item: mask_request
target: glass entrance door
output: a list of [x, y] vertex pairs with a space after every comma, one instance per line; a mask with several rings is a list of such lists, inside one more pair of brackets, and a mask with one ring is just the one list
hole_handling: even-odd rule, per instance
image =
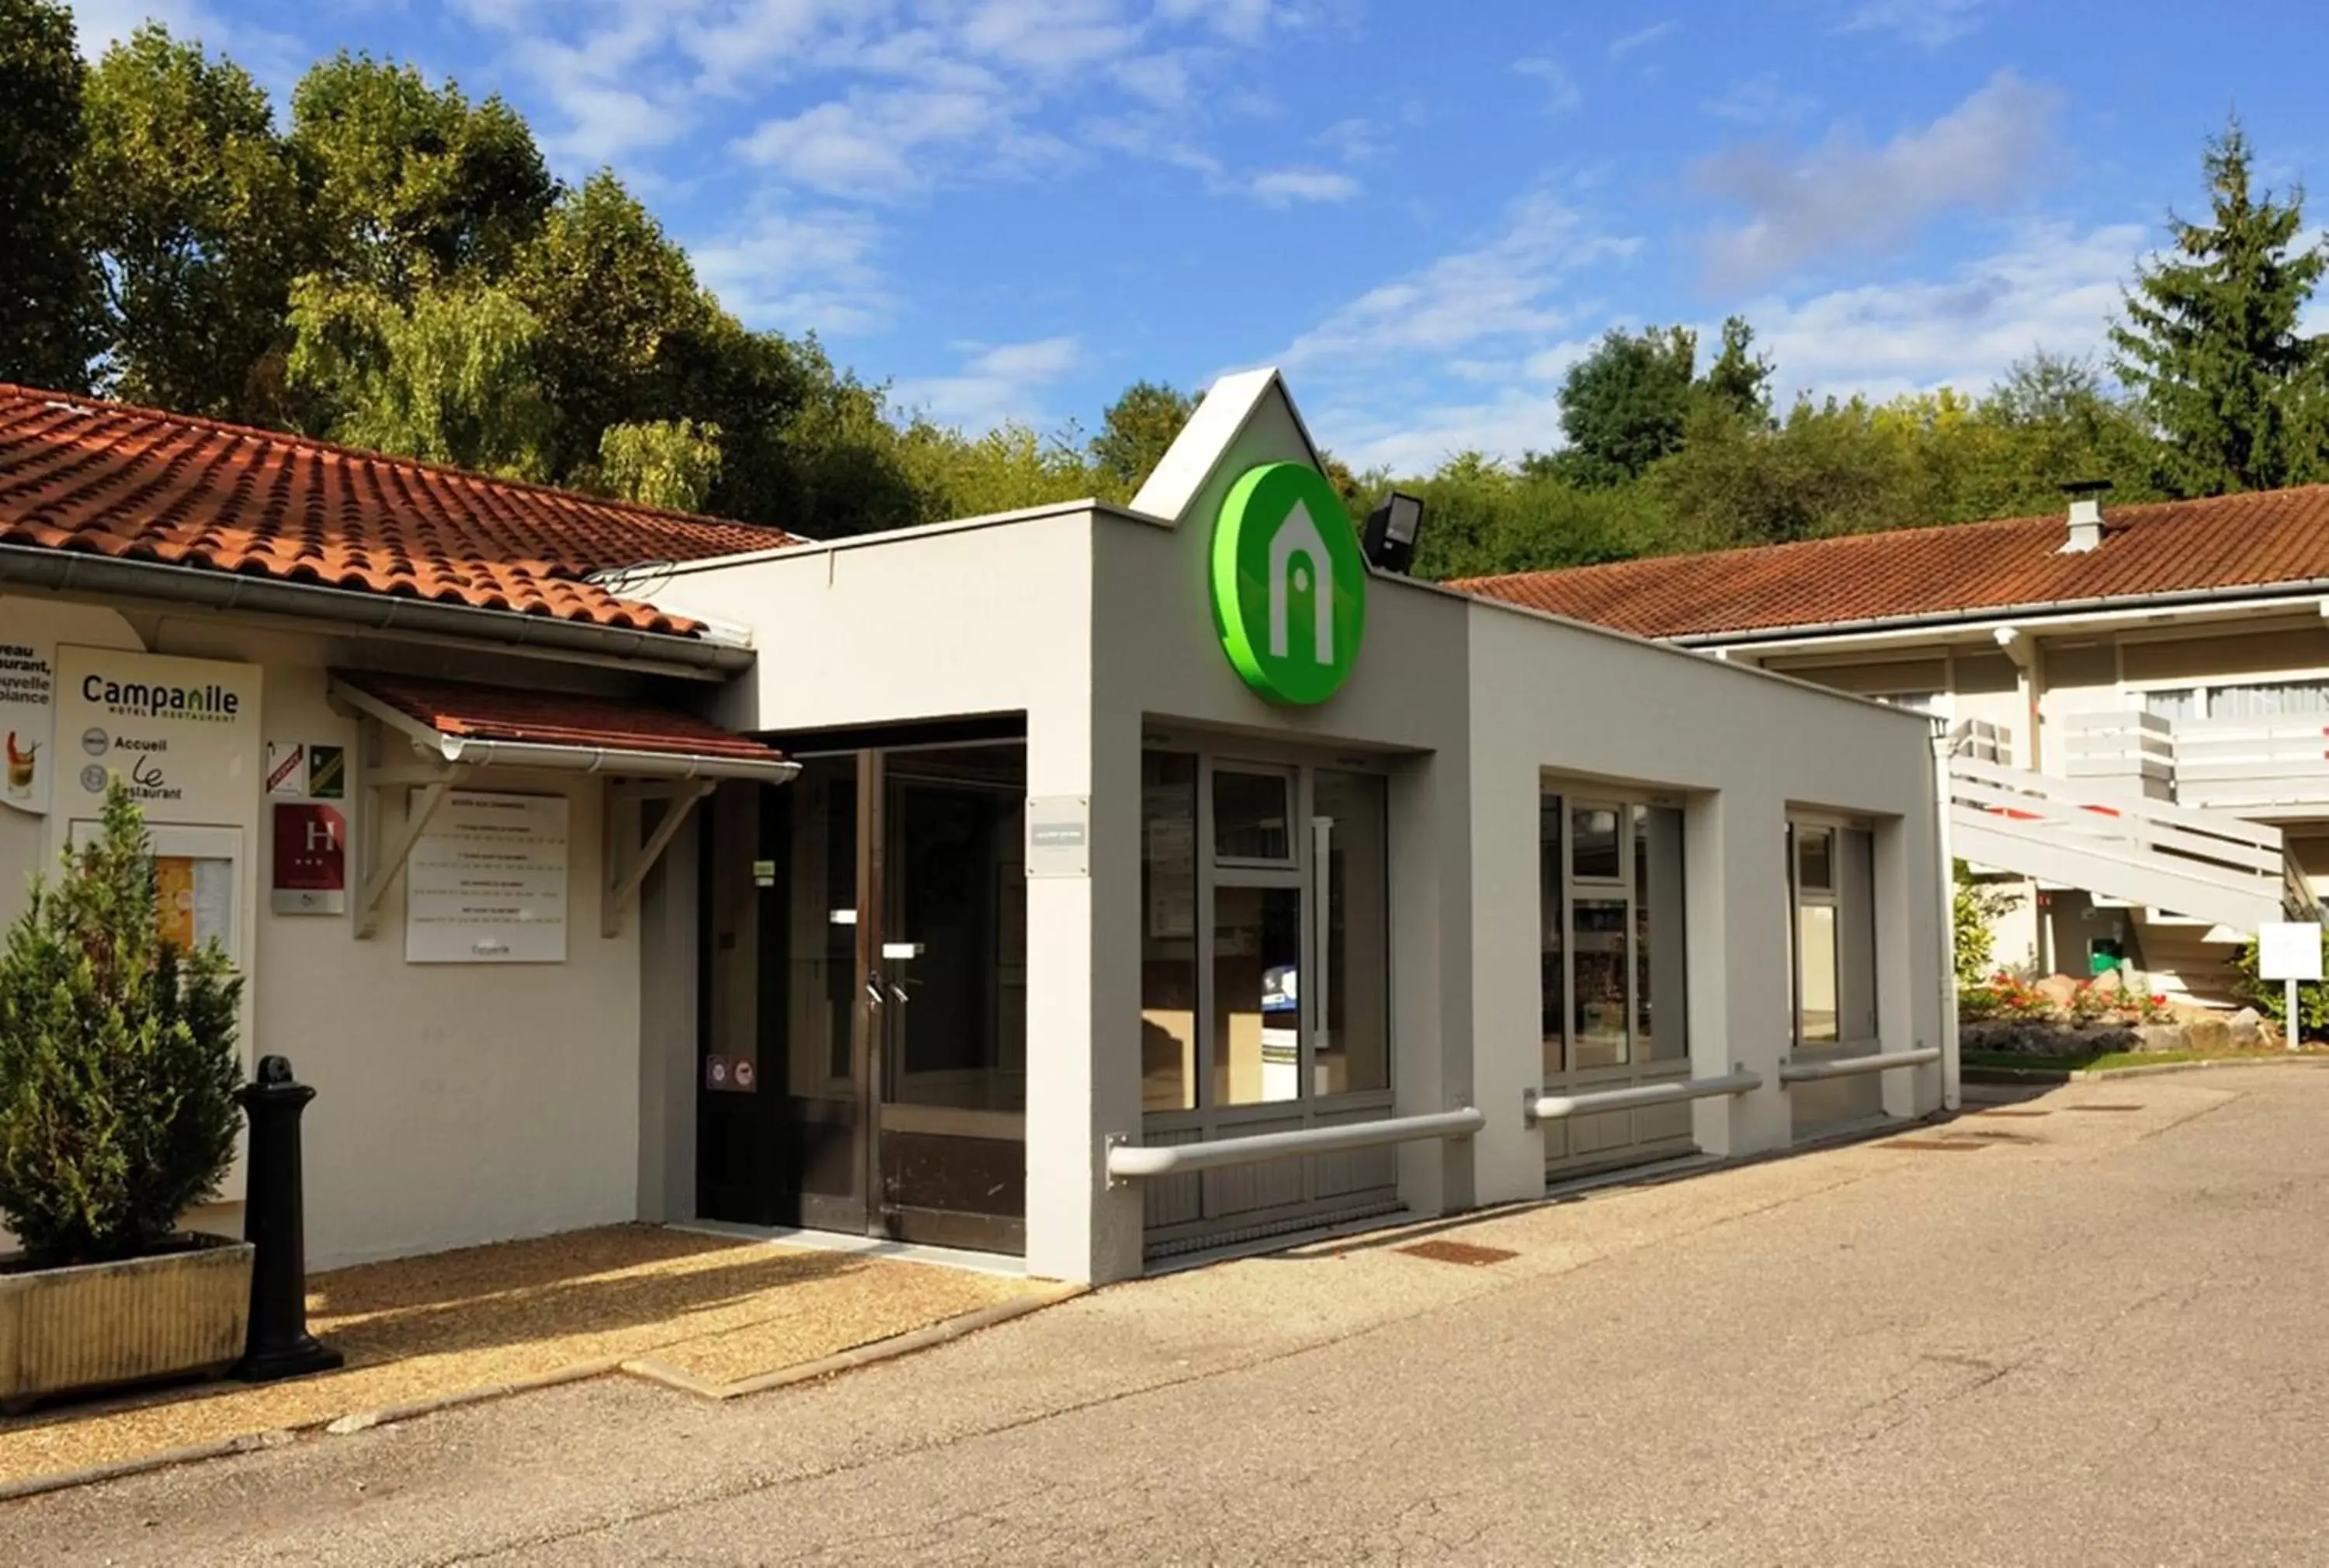
[[782, 787], [730, 786], [714, 798], [705, 882], [704, 1043], [698, 1124], [699, 1211], [708, 1217], [863, 1233], [990, 1251], [1023, 1252], [1026, 920], [1023, 745], [1014, 742], [807, 756], [797, 780]]

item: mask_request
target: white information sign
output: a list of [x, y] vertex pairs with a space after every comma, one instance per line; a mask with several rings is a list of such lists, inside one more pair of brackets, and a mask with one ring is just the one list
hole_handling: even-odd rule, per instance
[[1030, 877], [1083, 877], [1089, 875], [1089, 802], [1086, 796], [1031, 797], [1027, 803], [1025, 856], [1026, 874]]
[[2268, 981], [2317, 981], [2323, 978], [2322, 952], [2323, 928], [2315, 923], [2275, 923], [2260, 925], [2258, 933], [2258, 978]]
[[54, 761], [59, 809], [69, 816], [94, 818], [99, 811], [109, 776], [119, 775], [151, 822], [241, 823], [250, 816], [259, 795], [261, 758], [260, 669], [253, 665], [62, 644], [56, 650]]
[[52, 743], [53, 692], [53, 645], [0, 634], [0, 737], [5, 737], [5, 775], [0, 775], [0, 804], [33, 814], [45, 813], [56, 760]]
[[457, 791], [450, 793], [411, 851], [406, 868], [406, 960], [410, 962], [563, 962], [567, 956], [569, 801], [564, 797]]

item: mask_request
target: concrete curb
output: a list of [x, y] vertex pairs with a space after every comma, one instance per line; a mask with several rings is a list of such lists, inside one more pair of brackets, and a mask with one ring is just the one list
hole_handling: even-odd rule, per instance
[[86, 1468], [27, 1478], [0, 1484], [0, 1503], [195, 1462], [282, 1446], [296, 1440], [293, 1430], [278, 1430], [261, 1433], [246, 1434]]
[[1964, 1083], [2002, 1086], [2023, 1084], [2057, 1084], [2073, 1082], [2096, 1082], [2157, 1075], [2211, 1068], [2294, 1065], [2329, 1066], [2329, 1057], [2315, 1050], [2274, 1056], [2263, 1055], [2145, 1065], [2141, 1064], [2101, 1069], [1965, 1067], [1961, 1075]]
[[726, 1383], [713, 1383], [651, 1359], [636, 1359], [621, 1364], [624, 1372], [702, 1399], [723, 1401], [825, 1378], [851, 1369], [907, 1356], [1088, 1293], [1089, 1285], [1069, 1285], [1059, 1290], [1025, 1296], [948, 1319], [928, 1327], [777, 1371]]
[[607, 1358], [577, 1364], [543, 1375], [492, 1385], [427, 1400], [344, 1415], [322, 1425], [327, 1435], [344, 1436], [459, 1407], [605, 1376], [620, 1369], [619, 1359]]

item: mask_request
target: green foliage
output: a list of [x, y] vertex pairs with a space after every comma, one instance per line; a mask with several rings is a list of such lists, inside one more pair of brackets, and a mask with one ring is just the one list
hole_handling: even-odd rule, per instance
[[981, 515], [1053, 502], [1088, 498], [1095, 493], [1095, 475], [1077, 446], [1061, 439], [1047, 438], [1027, 426], [1009, 422], [976, 437], [917, 418], [905, 433], [901, 450], [906, 474], [931, 512], [926, 521]]
[[294, 340], [288, 367], [292, 385], [324, 412], [324, 432], [342, 442], [529, 480], [545, 479], [552, 417], [537, 380], [536, 359], [541, 332], [532, 315], [505, 293], [493, 287], [420, 291], [406, 307], [378, 290], [361, 285], [335, 285], [312, 276], [294, 286], [290, 317]]
[[1658, 534], [1664, 524], [1641, 486], [1581, 489], [1542, 470], [1520, 473], [1470, 452], [1452, 459], [1428, 479], [1398, 481], [1399, 487], [1424, 501], [1427, 523], [1418, 541], [1416, 576], [1438, 579], [1594, 563], [1631, 557]]
[[2329, 263], [2329, 246], [2304, 236], [2301, 189], [2282, 203], [2251, 190], [2252, 151], [2236, 117], [2204, 149], [2212, 221], [2196, 224], [2170, 216], [2175, 257], [2148, 265], [2125, 296], [2126, 321], [2112, 330], [2120, 379], [2139, 394], [2165, 439], [2158, 450], [2162, 483], [2177, 494], [2211, 495], [2303, 483], [2324, 473], [2323, 340], [2299, 333], [2300, 316]]
[[90, 359], [100, 350], [99, 274], [71, 194], [73, 170], [85, 141], [82, 113], [85, 72], [76, 52], [72, 14], [48, 0], [0, 0], [0, 380], [75, 390], [89, 385]]
[[[2258, 978], [2259, 946], [2252, 938], [2244, 944], [2233, 962], [2239, 978], [2234, 989], [2252, 1008], [2287, 1031], [2286, 982], [2279, 981], [2266, 981]], [[2297, 989], [2301, 1038], [2329, 1038], [2329, 981], [2299, 982]], [[2329, 930], [2324, 930], [2324, 956], [2329, 956]]]
[[451, 284], [466, 276], [504, 277], [519, 247], [539, 231], [557, 191], [526, 122], [495, 96], [473, 105], [452, 80], [433, 88], [416, 68], [342, 52], [312, 67], [294, 89], [292, 143], [316, 179], [316, 209], [327, 269], [337, 280], [371, 286], [401, 303], [424, 286]]
[[109, 50], [90, 77], [86, 109], [89, 143], [77, 171], [78, 199], [106, 265], [114, 390], [135, 401], [213, 417], [261, 420], [276, 413], [288, 289], [309, 248], [306, 193], [291, 149], [277, 136], [265, 92], [242, 69], [150, 23]]
[[1994, 948], [1994, 923], [2022, 904], [2021, 895], [1975, 878], [1966, 862], [1960, 859], [1953, 864], [1953, 932], [1956, 981], [1960, 987], [1977, 986], [1992, 974]]
[[602, 435], [594, 489], [622, 499], [677, 511], [699, 511], [718, 478], [721, 460], [720, 427], [684, 419], [608, 426]]
[[1093, 466], [1106, 481], [1110, 499], [1128, 500], [1147, 478], [1194, 410], [1195, 399], [1168, 384], [1144, 380], [1134, 382], [1104, 412], [1100, 432], [1090, 439], [1087, 447]]
[[237, 1106], [236, 1009], [241, 984], [215, 943], [184, 954], [159, 937], [149, 844], [137, 808], [118, 780], [107, 794], [99, 840], [67, 860], [53, 887], [36, 879], [25, 911], [9, 929], [0, 956], [0, 1214], [37, 1267], [135, 1257], [162, 1244], [185, 1209], [215, 1194], [231, 1160], [240, 1114]]
[[676, 334], [704, 333], [717, 307], [702, 296], [687, 257], [610, 173], [601, 170], [579, 189], [561, 195], [539, 232], [518, 251], [508, 287], [542, 326], [538, 360], [542, 393], [558, 416], [552, 463], [561, 472], [597, 452], [604, 428], [627, 421], [664, 419], [677, 412], [662, 353]]
[[1569, 446], [1552, 459], [1556, 473], [1582, 488], [1606, 487], [1638, 478], [1652, 464], [1680, 447], [1690, 407], [1696, 336], [1682, 327], [1647, 329], [1636, 334], [1612, 329], [1591, 352], [1569, 369], [1562, 388], [1561, 422]]

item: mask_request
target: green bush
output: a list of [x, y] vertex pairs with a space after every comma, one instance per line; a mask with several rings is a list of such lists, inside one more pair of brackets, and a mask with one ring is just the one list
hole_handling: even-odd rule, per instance
[[[2245, 942], [2233, 963], [2239, 978], [2235, 989], [2255, 1010], [2286, 1029], [2286, 987], [2283, 981], [2258, 979], [2258, 944], [2255, 939]], [[2299, 983], [2298, 995], [2302, 1036], [2318, 1038], [2329, 1036], [2329, 981]], [[2329, 928], [2324, 929], [2324, 953], [2329, 953]]]
[[1991, 977], [1994, 942], [1992, 923], [2021, 904], [2021, 896], [1975, 878], [1964, 860], [1954, 861], [1953, 926], [1956, 977], [1960, 989], [1984, 985]]
[[66, 859], [53, 887], [34, 878], [29, 904], [0, 948], [0, 1215], [36, 1268], [136, 1257], [165, 1243], [184, 1211], [215, 1194], [231, 1160], [239, 1124], [236, 1010], [241, 983], [215, 942], [185, 954], [159, 936], [149, 841], [138, 809], [118, 780], [106, 799], [100, 840]]

